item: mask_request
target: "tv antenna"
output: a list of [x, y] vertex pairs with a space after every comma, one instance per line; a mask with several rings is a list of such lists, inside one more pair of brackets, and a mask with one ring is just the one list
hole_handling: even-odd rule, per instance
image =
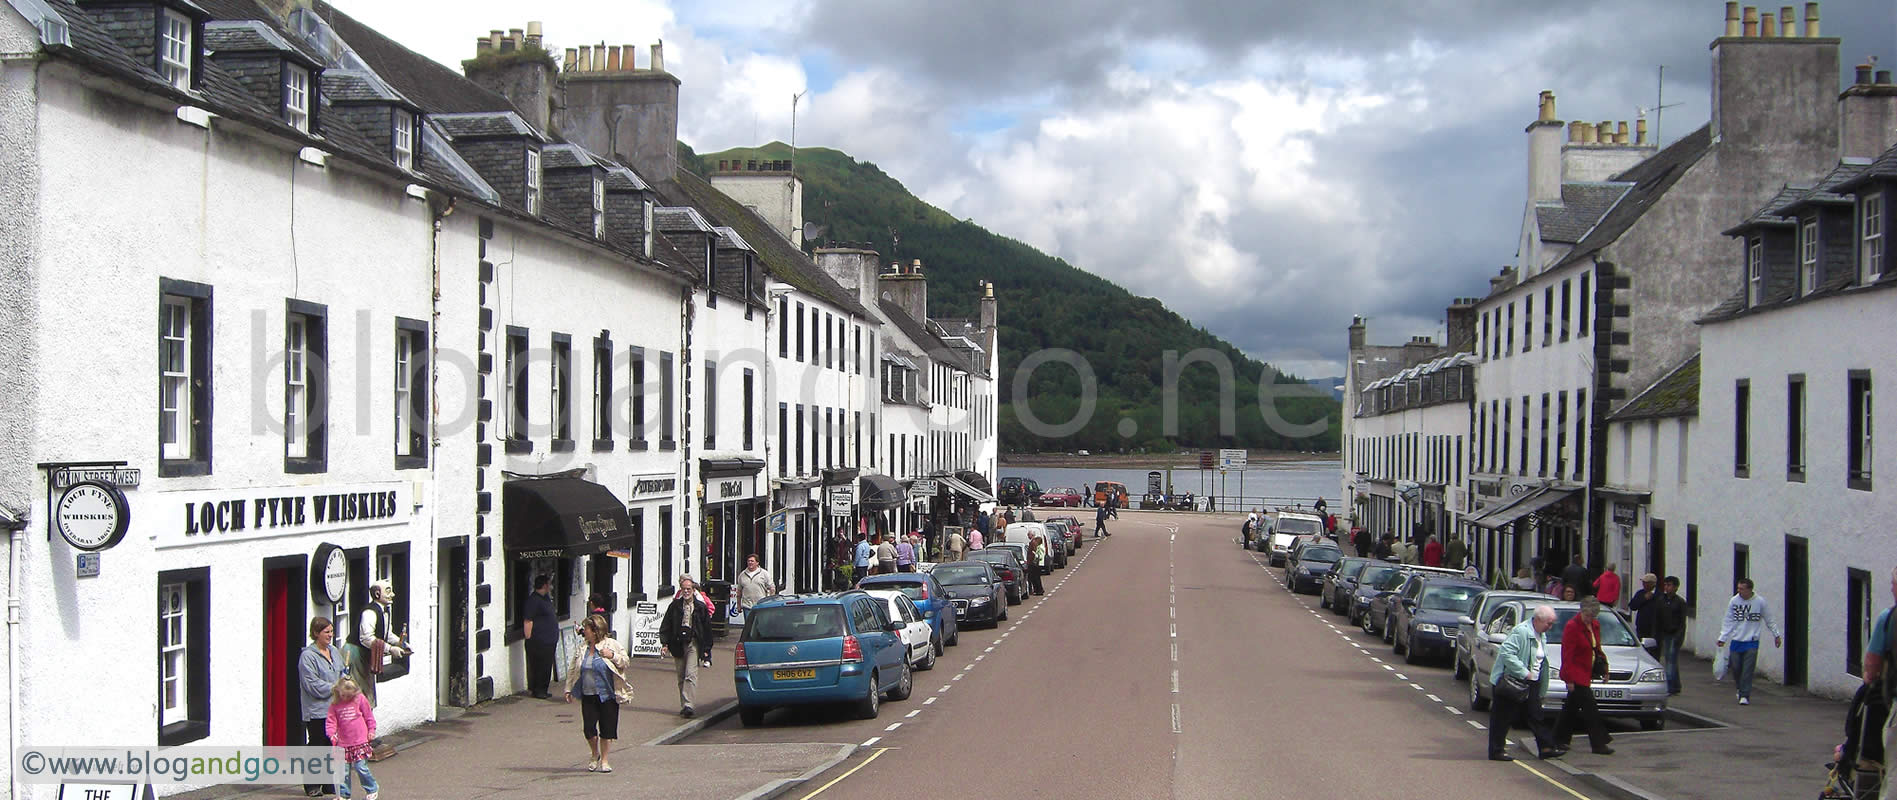
[[1661, 143], [1661, 120], [1664, 109], [1684, 105], [1680, 103], [1664, 104], [1664, 65], [1659, 65], [1658, 70], [1658, 76], [1656, 96], [1656, 104], [1653, 108], [1635, 107], [1641, 118], [1645, 118], [1650, 111], [1654, 114], [1654, 121], [1652, 135], [1652, 141], [1656, 149]]

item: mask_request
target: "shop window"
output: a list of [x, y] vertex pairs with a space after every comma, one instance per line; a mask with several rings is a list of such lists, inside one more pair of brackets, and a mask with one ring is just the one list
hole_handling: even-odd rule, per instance
[[[388, 630], [414, 645], [409, 635], [411, 614], [410, 545], [406, 542], [379, 546], [376, 550], [373, 570], [374, 582], [387, 581], [392, 588], [394, 597], [389, 609]], [[410, 659], [405, 657], [400, 659], [385, 658], [384, 670], [380, 677], [384, 682], [408, 674]]]
[[209, 735], [210, 715], [209, 569], [201, 568], [160, 572], [157, 580], [158, 736], [160, 746], [173, 746], [203, 739]]
[[326, 345], [326, 306], [297, 300], [287, 300], [284, 370], [284, 471], [299, 474], [326, 472], [326, 415], [328, 395]]
[[639, 601], [650, 599], [646, 594], [645, 571], [646, 544], [644, 537], [645, 507], [632, 507], [627, 509], [631, 528], [631, 551], [627, 566], [627, 588], [625, 605], [629, 608]]
[[160, 449], [159, 476], [166, 477], [209, 474], [211, 470], [212, 410], [212, 286], [161, 278], [160, 289], [158, 359], [160, 394], [158, 429]]

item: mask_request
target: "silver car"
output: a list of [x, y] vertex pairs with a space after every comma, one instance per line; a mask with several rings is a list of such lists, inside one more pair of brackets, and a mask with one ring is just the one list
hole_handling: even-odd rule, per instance
[[1478, 635], [1478, 628], [1486, 631], [1486, 623], [1492, 620], [1506, 602], [1513, 600], [1554, 602], [1556, 597], [1537, 592], [1514, 590], [1490, 590], [1477, 597], [1470, 615], [1460, 618], [1452, 655], [1455, 680], [1467, 680], [1472, 672], [1473, 649], [1482, 637]]
[[[1638, 640], [1624, 617], [1604, 611], [1599, 617], [1603, 649], [1609, 661], [1609, 678], [1591, 685], [1602, 716], [1637, 718], [1643, 730], [1659, 730], [1664, 726], [1668, 695], [1664, 666], [1647, 651], [1656, 645], [1652, 640]], [[1489, 678], [1500, 647], [1510, 629], [1533, 613], [1535, 606], [1548, 605], [1557, 613], [1555, 625], [1547, 634], [1549, 645], [1546, 656], [1551, 674], [1542, 704], [1544, 711], [1558, 712], [1569, 688], [1559, 677], [1562, 629], [1579, 611], [1579, 602], [1548, 600], [1507, 600], [1483, 626], [1484, 635], [1473, 650], [1473, 675], [1470, 681], [1470, 710], [1487, 710], [1494, 688]]]

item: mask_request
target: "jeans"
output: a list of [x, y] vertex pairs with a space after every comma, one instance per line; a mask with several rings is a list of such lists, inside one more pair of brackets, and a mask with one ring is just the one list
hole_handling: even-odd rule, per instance
[[351, 796], [351, 776], [353, 775], [365, 793], [372, 794], [378, 792], [378, 786], [370, 771], [369, 762], [366, 760], [347, 762], [338, 785], [338, 797], [346, 799]]
[[[1524, 722], [1534, 735], [1540, 754], [1554, 749], [1554, 743], [1544, 719], [1541, 704], [1542, 697], [1538, 685], [1526, 698], [1517, 703], [1503, 698], [1499, 693], [1494, 696], [1491, 706], [1488, 735], [1488, 752], [1492, 757], [1504, 754], [1509, 731], [1512, 725], [1519, 721]], [[1486, 680], [1486, 675], [1472, 675], [1470, 680]]]
[[695, 641], [685, 646], [681, 654], [675, 658], [675, 665], [682, 710], [694, 710], [695, 692], [700, 661], [700, 655]]
[[1680, 651], [1683, 644], [1683, 634], [1661, 637], [1662, 658], [1665, 667], [1669, 692], [1678, 693], [1682, 690], [1682, 686], [1678, 661]]
[[[1729, 669], [1735, 677], [1737, 693], [1740, 697], [1749, 697], [1752, 691], [1759, 649], [1754, 647], [1748, 650], [1733, 649], [1730, 653], [1730, 662]], [[1729, 642], [1727, 647], [1733, 647], [1735, 643]]]

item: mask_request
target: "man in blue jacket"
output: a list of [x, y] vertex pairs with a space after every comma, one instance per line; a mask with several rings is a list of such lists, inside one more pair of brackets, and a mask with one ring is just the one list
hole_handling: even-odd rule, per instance
[[[1529, 619], [1515, 626], [1500, 647], [1496, 661], [1488, 678], [1494, 687], [1489, 726], [1488, 759], [1498, 761], [1513, 761], [1505, 751], [1508, 732], [1516, 721], [1525, 721], [1536, 739], [1539, 757], [1543, 759], [1557, 758], [1568, 751], [1556, 746], [1542, 717], [1541, 700], [1546, 691], [1551, 667], [1546, 659], [1547, 648], [1546, 633], [1556, 621], [1556, 612], [1550, 606], [1538, 606]], [[1504, 675], [1527, 683], [1528, 691], [1524, 697], [1509, 697], [1501, 686]]]

